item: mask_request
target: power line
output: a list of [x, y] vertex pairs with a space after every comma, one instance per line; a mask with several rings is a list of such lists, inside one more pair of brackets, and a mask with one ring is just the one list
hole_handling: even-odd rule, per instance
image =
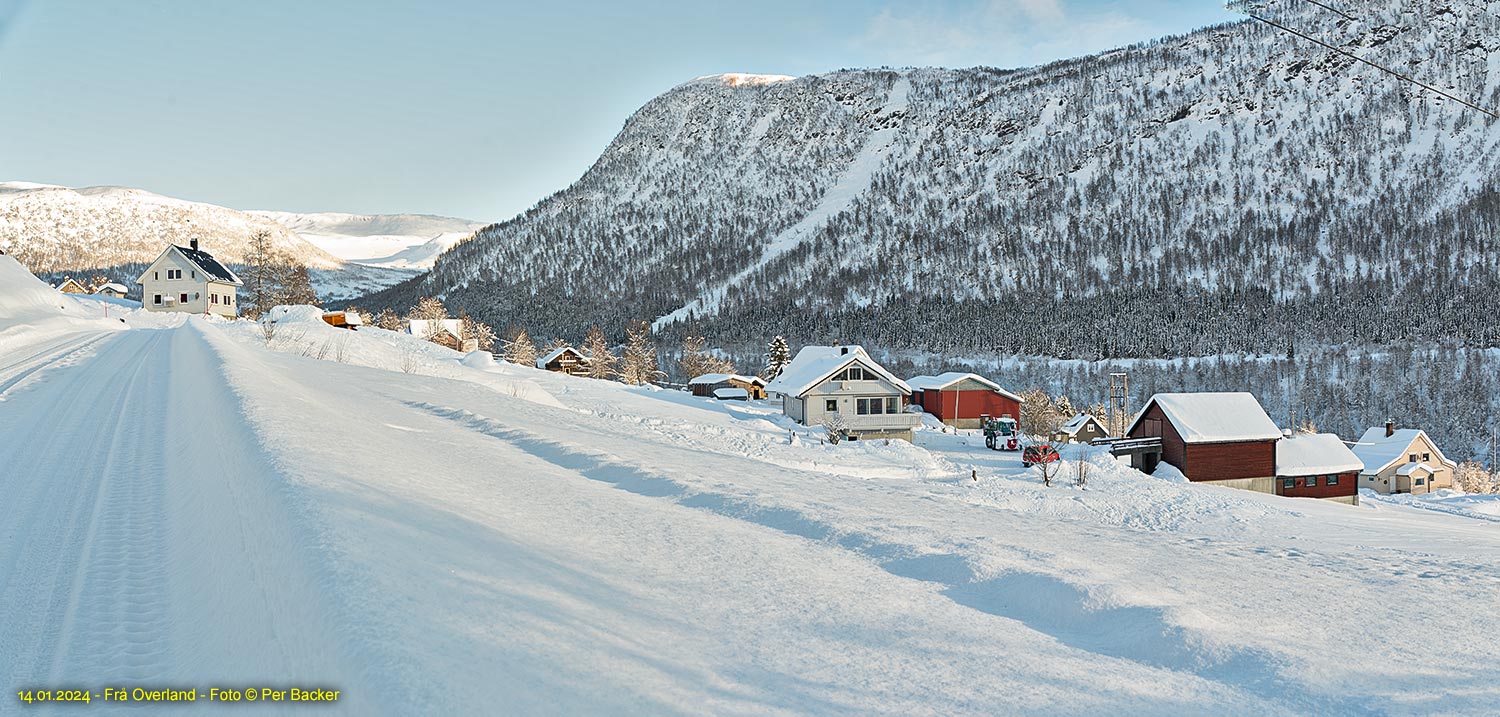
[[[1378, 64], [1319, 39], [1270, 19], [1256, 14], [1250, 10], [1250, 3], [1246, 2], [1231, 3], [1249, 17], [1283, 31], [1319, 45], [1329, 50], [1391, 75], [1497, 119], [1500, 119], [1500, 113], [1485, 108], [1396, 71]], [[1350, 16], [1314, 0], [1303, 0], [1316, 5], [1327, 8], [1346, 17]]]

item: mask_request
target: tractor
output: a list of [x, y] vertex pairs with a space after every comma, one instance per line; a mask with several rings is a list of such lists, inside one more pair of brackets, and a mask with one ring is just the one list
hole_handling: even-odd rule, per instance
[[1020, 449], [1019, 431], [1017, 422], [1010, 415], [1005, 415], [998, 418], [992, 418], [986, 415], [981, 418], [981, 424], [985, 437], [986, 447], [992, 450], [1016, 451]]

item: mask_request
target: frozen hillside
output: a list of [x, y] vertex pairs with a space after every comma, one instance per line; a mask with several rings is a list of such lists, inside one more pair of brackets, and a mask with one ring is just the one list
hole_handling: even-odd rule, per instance
[[404, 214], [392, 215], [365, 215], [334, 213], [296, 213], [253, 210], [250, 214], [271, 219], [281, 224], [316, 246], [344, 260], [372, 266], [400, 269], [429, 269], [440, 254], [486, 225], [467, 220], [429, 215]]
[[[1491, 714], [1500, 694], [1500, 613], [1488, 608], [1500, 583], [1500, 537], [1484, 497], [1440, 495], [1427, 502], [1369, 499], [1357, 507], [1147, 478], [1102, 456], [1067, 450], [1063, 474], [1090, 465], [1088, 486], [1043, 485], [1015, 454], [984, 450], [982, 436], [921, 428], [915, 442], [823, 444], [818, 430], [790, 426], [765, 402], [718, 402], [675, 392], [553, 374], [460, 354], [381, 329], [334, 330], [307, 307], [274, 310], [274, 332], [248, 322], [127, 312], [128, 331], [66, 331], [72, 343], [10, 347], [0, 371], [0, 490], [0, 671], [19, 685], [164, 685], [197, 690], [256, 682], [340, 690], [334, 714], [571, 714], [940, 715], [1049, 714]], [[34, 285], [27, 296], [0, 290], [0, 337], [22, 320], [39, 327], [70, 320], [39, 310]], [[191, 713], [241, 712], [247, 706], [198, 703]], [[91, 711], [136, 713], [142, 705], [95, 703]]]
[[[776, 332], [803, 340], [853, 340], [935, 352], [996, 352], [1075, 357], [1156, 357], [1286, 349], [1287, 341], [1382, 342], [1435, 331], [1463, 343], [1493, 345], [1500, 265], [1493, 261], [1500, 210], [1500, 123], [1296, 38], [1246, 21], [1034, 69], [857, 70], [752, 83], [717, 75], [687, 82], [640, 108], [583, 178], [513, 220], [490, 226], [439, 260], [430, 276], [378, 298], [402, 308], [420, 293], [440, 293], [487, 321], [525, 325], [536, 335], [579, 336], [595, 321], [614, 333], [632, 319], [656, 320], [669, 334], [689, 330], [760, 346]], [[1353, 20], [1306, 3], [1275, 3], [1280, 20], [1485, 105], [1500, 106], [1500, 2], [1354, 1], [1340, 6]]]
[[0, 182], [0, 247], [34, 272], [51, 276], [69, 274], [80, 277], [101, 273], [128, 285], [170, 242], [185, 245], [196, 236], [213, 255], [235, 267], [240, 265], [252, 235], [268, 230], [276, 247], [309, 267], [318, 293], [331, 297], [348, 297], [370, 293], [410, 278], [415, 272], [409, 268], [355, 265], [331, 254], [271, 218], [214, 205], [166, 197], [138, 189], [119, 187], [71, 188], [23, 182]]

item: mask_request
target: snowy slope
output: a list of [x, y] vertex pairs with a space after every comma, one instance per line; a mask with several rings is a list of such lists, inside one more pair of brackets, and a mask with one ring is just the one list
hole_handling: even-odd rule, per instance
[[[273, 218], [214, 205], [171, 198], [136, 189], [120, 187], [71, 188], [23, 182], [0, 182], [0, 248], [10, 253], [30, 269], [41, 274], [86, 276], [101, 272], [126, 285], [171, 242], [186, 245], [194, 237], [216, 257], [236, 267], [243, 258], [252, 234], [268, 230], [274, 246], [310, 267], [315, 288], [326, 297], [348, 297], [367, 294], [411, 278], [423, 257], [387, 262], [388, 266], [369, 266], [350, 263], [326, 251]], [[392, 230], [413, 221], [412, 229], [426, 231], [428, 226], [451, 227], [463, 221], [401, 216], [390, 219]], [[455, 239], [435, 233], [422, 240], [437, 242], [427, 252]], [[383, 217], [364, 217], [377, 225]], [[356, 224], [359, 218], [343, 214]]]
[[296, 213], [269, 211], [252, 211], [247, 213], [276, 221], [323, 250], [348, 261], [374, 266], [402, 269], [429, 269], [440, 254], [483, 227], [483, 223], [447, 217], [410, 214], [388, 215], [365, 215], [334, 213]]
[[[341, 688], [340, 713], [529, 714], [1489, 714], [1500, 696], [1500, 644], [1479, 637], [1500, 630], [1500, 614], [1482, 608], [1500, 586], [1500, 539], [1490, 522], [1382, 502], [1360, 508], [1150, 479], [1099, 456], [1067, 455], [1094, 467], [1089, 488], [1046, 487], [1011, 454], [983, 450], [981, 436], [920, 430], [915, 446], [899, 441], [822, 445], [815, 430], [788, 427], [764, 402], [728, 403], [478, 361], [389, 332], [332, 330], [305, 309], [277, 312], [278, 330], [269, 342], [249, 323], [130, 314], [131, 330], [98, 335], [88, 354], [44, 365], [16, 383], [0, 365], [0, 435], [21, 437], [0, 444], [0, 490], [10, 507], [0, 518], [0, 671], [25, 684], [167, 683], [188, 688], [254, 679]], [[316, 348], [342, 336], [350, 343], [344, 360]]]
[[[1500, 124], [1316, 46], [1248, 21], [1030, 69], [849, 70], [762, 83], [713, 76], [690, 81], [640, 107], [583, 178], [515, 219], [486, 228], [439, 260], [430, 277], [373, 301], [404, 309], [420, 294], [441, 294], [479, 318], [575, 340], [596, 322], [615, 335], [631, 320], [653, 320], [669, 333], [695, 332], [760, 348], [776, 333], [798, 342], [865, 341], [882, 331], [895, 349], [1036, 355], [1170, 356], [1284, 350], [1287, 340], [1400, 341], [1434, 323], [1466, 343], [1492, 346], [1496, 335], [1481, 318], [1500, 310], [1492, 288], [1500, 279], [1493, 241], [1500, 218]], [[1484, 104], [1500, 106], [1500, 14], [1494, 1], [1358, 0], [1339, 6], [1352, 20], [1308, 3], [1275, 3], [1273, 12], [1293, 26]], [[1446, 287], [1396, 303], [1384, 300], [1407, 285]]]

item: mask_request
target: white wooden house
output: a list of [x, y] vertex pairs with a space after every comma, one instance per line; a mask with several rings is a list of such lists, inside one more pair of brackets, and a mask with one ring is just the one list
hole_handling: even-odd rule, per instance
[[912, 391], [908, 385], [878, 364], [859, 346], [809, 346], [803, 348], [778, 377], [766, 389], [781, 397], [784, 413], [802, 425], [811, 426], [822, 425], [824, 418], [834, 413], [842, 417], [851, 438], [891, 437], [911, 441], [914, 429], [920, 422], [920, 415], [905, 411], [906, 400]]
[[142, 287], [142, 304], [148, 311], [158, 311], [215, 314], [228, 317], [236, 317], [238, 309], [237, 288], [243, 284], [234, 273], [208, 253], [199, 249], [197, 239], [193, 239], [188, 247], [169, 245], [135, 282]]

